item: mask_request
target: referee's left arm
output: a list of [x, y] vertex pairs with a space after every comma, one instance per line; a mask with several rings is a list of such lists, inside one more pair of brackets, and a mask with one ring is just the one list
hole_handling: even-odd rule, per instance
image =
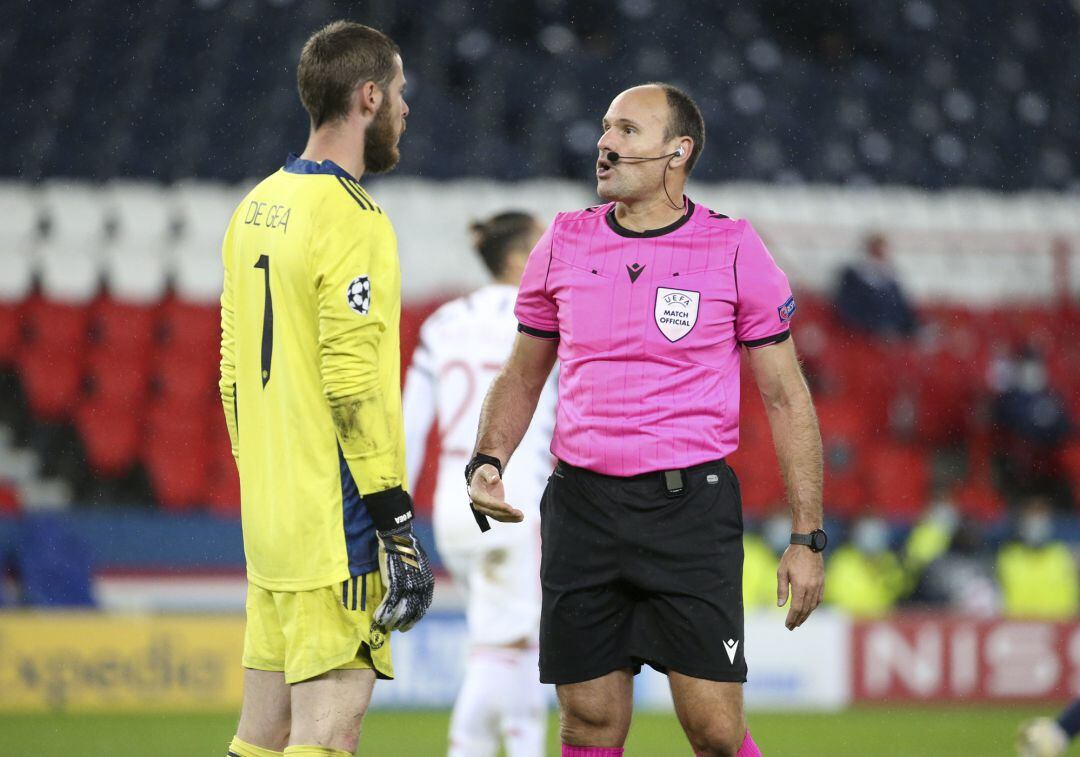
[[[774, 445], [787, 491], [792, 514], [792, 531], [805, 533], [821, 528], [823, 520], [822, 503], [823, 462], [821, 437], [810, 393], [800, 368], [792, 339], [748, 350], [750, 363], [767, 412]], [[822, 555], [802, 546], [789, 546], [782, 557], [778, 571], [778, 605], [782, 606], [787, 600], [790, 589], [791, 603], [785, 624], [790, 630], [801, 625], [822, 600], [824, 589], [824, 571]]]

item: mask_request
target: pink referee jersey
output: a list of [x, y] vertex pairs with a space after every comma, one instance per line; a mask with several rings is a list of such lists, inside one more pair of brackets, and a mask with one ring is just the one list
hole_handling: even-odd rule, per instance
[[520, 331], [533, 337], [559, 340], [560, 378], [556, 428], [551, 447], [552, 454], [569, 464], [607, 475], [624, 476], [687, 467], [725, 457], [737, 449], [739, 436], [740, 345], [755, 348], [786, 340], [795, 305], [788, 282], [750, 223], [715, 213], [686, 199], [687, 213], [669, 227], [638, 233], [619, 226], [612, 203], [558, 215], [530, 255], [515, 307]]

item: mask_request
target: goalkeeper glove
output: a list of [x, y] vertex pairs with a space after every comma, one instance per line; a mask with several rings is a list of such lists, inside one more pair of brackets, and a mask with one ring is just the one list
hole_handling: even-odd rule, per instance
[[412, 530], [413, 511], [411, 497], [400, 486], [389, 490], [365, 496], [364, 502], [374, 521], [379, 542], [379, 563], [385, 594], [374, 616], [374, 621], [388, 630], [407, 631], [422, 618], [432, 603], [434, 588], [434, 578], [426, 553]]

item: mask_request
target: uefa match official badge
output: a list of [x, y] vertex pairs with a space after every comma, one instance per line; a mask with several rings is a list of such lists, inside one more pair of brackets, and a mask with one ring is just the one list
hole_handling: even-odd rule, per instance
[[700, 293], [695, 291], [674, 289], [658, 287], [655, 304], [655, 321], [662, 334], [671, 342], [675, 342], [686, 336], [693, 328], [697, 322], [700, 298]]

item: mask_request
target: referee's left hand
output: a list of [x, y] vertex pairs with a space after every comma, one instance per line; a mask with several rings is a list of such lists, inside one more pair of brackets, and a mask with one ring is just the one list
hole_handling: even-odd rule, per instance
[[791, 601], [785, 623], [788, 630], [793, 630], [802, 625], [812, 612], [822, 601], [824, 590], [824, 565], [821, 553], [815, 553], [805, 546], [797, 545], [789, 545], [781, 558], [777, 573], [778, 580], [777, 605], [781, 608], [788, 600], [790, 594]]
[[523, 512], [514, 508], [505, 502], [505, 491], [503, 483], [498, 471], [493, 465], [485, 464], [477, 468], [468, 487], [468, 493], [475, 509], [482, 514], [501, 522], [521, 522], [524, 518]]

